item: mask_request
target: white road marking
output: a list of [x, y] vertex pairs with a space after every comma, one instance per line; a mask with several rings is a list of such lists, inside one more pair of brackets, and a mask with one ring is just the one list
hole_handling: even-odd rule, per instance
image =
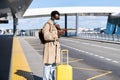
[[100, 56], [98, 57], [100, 58], [104, 58], [106, 57]]
[[111, 62], [118, 63], [120, 63], [118, 61], [114, 61], [114, 60]]
[[76, 43], [79, 43], [79, 41], [75, 41], [67, 39], [64, 39], [64, 41], [68, 41]]
[[106, 58], [102, 56], [98, 55], [85, 51], [77, 49], [73, 47], [62, 44], [61, 45], [75, 50], [81, 52], [83, 52], [92, 56], [94, 56], [105, 60], [110, 61], [114, 63], [119, 63], [119, 61], [111, 60], [113, 59]]
[[[82, 42], [81, 44], [93, 46], [103, 48], [113, 50], [120, 51], [120, 49], [119, 49], [108, 47], [97, 45], [88, 43], [84, 43]], [[76, 43], [81, 43], [79, 41], [75, 41], [71, 39], [72, 40], [66, 39], [63, 40], [68, 41]]]
[[100, 55], [93, 55], [97, 57]]
[[106, 60], [111, 61], [111, 59], [107, 58], [105, 58]]
[[98, 45], [87, 43], [82, 43], [80, 44], [84, 44], [97, 47], [104, 48], [112, 50], [115, 50], [120, 51], [120, 49], [119, 49], [108, 47]]

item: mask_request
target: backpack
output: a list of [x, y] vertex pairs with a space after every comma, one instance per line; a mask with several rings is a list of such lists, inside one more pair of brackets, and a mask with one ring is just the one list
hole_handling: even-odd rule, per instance
[[[45, 44], [46, 42], [44, 38], [44, 35], [41, 28], [38, 33], [39, 38], [42, 44]], [[46, 24], [52, 25], [48, 22]], [[49, 28], [49, 30], [50, 30], [50, 29]]]
[[42, 44], [46, 44], [45, 43], [44, 35], [41, 28], [38, 33], [39, 38]]

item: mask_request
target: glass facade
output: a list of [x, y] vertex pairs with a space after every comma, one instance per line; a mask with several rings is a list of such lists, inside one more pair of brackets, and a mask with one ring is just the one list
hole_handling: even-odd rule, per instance
[[108, 19], [106, 27], [106, 34], [120, 34], [120, 17], [112, 17], [108, 16]]

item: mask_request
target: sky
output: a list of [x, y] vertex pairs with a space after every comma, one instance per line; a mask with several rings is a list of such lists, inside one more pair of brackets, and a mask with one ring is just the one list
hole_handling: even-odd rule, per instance
[[[120, 4], [120, 0], [33, 0], [29, 7], [30, 8], [41, 8], [56, 7], [73, 7], [78, 6], [76, 7], [81, 6], [79, 7], [86, 6], [110, 6], [114, 7], [113, 6], [117, 7], [118, 6], [119, 8]], [[79, 16], [79, 27], [93, 28], [97, 27], [101, 27], [105, 28], [106, 26], [107, 21], [107, 17], [105, 16]], [[37, 29], [41, 28], [44, 24], [50, 17], [39, 17], [37, 18], [33, 18], [23, 19], [19, 19], [19, 21], [17, 27], [19, 29]], [[68, 16], [68, 28], [75, 28], [75, 16]], [[0, 28], [13, 28], [12, 25], [13, 27], [13, 22], [12, 20], [8, 22], [10, 23], [8, 24], [0, 24]], [[61, 26], [62, 27], [64, 28], [64, 17], [61, 17], [60, 21], [58, 22]]]
[[38, 7], [36, 8], [47, 7], [64, 7], [79, 6], [120, 6], [120, 0], [46, 0], [48, 1], [44, 0], [33, 0], [33, 1], [29, 8], [34, 8]]

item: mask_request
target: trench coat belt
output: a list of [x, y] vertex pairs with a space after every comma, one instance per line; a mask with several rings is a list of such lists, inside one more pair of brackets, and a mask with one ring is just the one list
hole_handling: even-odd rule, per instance
[[45, 43], [54, 42], [59, 40], [51, 40], [49, 41], [45, 41]]

